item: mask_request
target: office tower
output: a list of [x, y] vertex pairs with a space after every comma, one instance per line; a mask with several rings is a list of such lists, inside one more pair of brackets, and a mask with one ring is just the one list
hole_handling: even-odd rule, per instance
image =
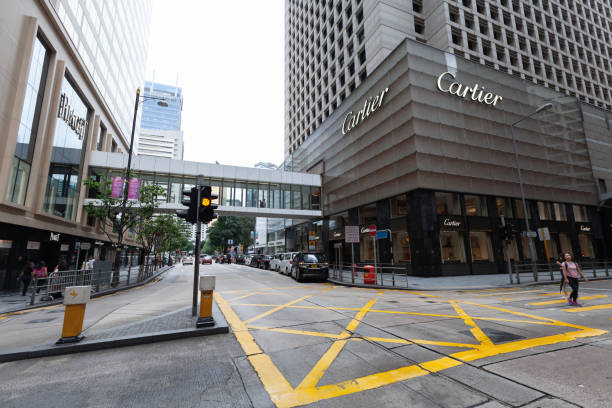
[[405, 38], [410, 38], [523, 79], [579, 98], [584, 102], [610, 110], [612, 106], [612, 3], [602, 0], [563, 1], [559, 0], [408, 0], [389, 2], [374, 0], [286, 0], [285, 68], [285, 157], [289, 155], [311, 135], [386, 57]]
[[[181, 87], [168, 85], [147, 81], [144, 88], [140, 131], [137, 149], [138, 155], [144, 155], [177, 159], [183, 159], [183, 133], [181, 129], [181, 120], [183, 100]], [[163, 106], [157, 103], [163, 97]]]

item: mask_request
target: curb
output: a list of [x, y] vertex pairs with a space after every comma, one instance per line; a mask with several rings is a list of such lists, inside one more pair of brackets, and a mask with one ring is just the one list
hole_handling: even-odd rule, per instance
[[[519, 284], [489, 285], [491, 286], [473, 287], [474, 286], [457, 287], [433, 288], [413, 287], [415, 286], [402, 287], [396, 286], [368, 285], [330, 279], [328, 277], [327, 282], [341, 286], [362, 288], [369, 289], [379, 289], [412, 291], [451, 291], [472, 290], [503, 289], [507, 289], [554, 284], [559, 284], [559, 280], [550, 280], [534, 282], [533, 281]], [[588, 278], [590, 281], [611, 280], [612, 277], [602, 277]]]
[[[91, 294], [91, 298], [95, 298], [103, 296], [145, 285], [166, 272], [170, 271], [170, 270], [175, 267], [174, 265], [164, 270], [160, 271], [154, 275], [140, 282], [117, 288], [114, 288], [103, 291], [98, 292]], [[39, 308], [57, 305], [60, 305], [64, 302], [60, 299], [61, 300], [55, 300], [50, 302], [40, 303], [26, 307], [2, 312], [0, 314], [1, 315], [25, 311], [38, 309]]]
[[[209, 335], [229, 333], [229, 326], [218, 306], [214, 302], [213, 315], [215, 321], [215, 325], [211, 327], [197, 328], [188, 328], [177, 330], [171, 330], [118, 337], [91, 341], [87, 343], [87, 335], [84, 339], [84, 342], [59, 345], [54, 343], [48, 344], [42, 344], [26, 348], [13, 350], [5, 353], [0, 353], [0, 363], [16, 361], [35, 358], [46, 357], [70, 354], [146, 344]], [[141, 323], [140, 321], [123, 326], [125, 327]], [[164, 316], [164, 315], [145, 320], [157, 319]]]

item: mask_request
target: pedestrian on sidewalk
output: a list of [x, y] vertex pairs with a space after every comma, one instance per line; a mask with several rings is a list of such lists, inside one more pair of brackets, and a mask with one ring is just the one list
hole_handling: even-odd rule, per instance
[[560, 275], [560, 293], [564, 294], [564, 298], [568, 298], [568, 293], [565, 282], [566, 282], [564, 276], [563, 269], [563, 265], [561, 265], [565, 262], [564, 253], [560, 253], [556, 262], [557, 266], [558, 264]]
[[564, 280], [564, 282], [569, 284], [572, 289], [572, 291], [568, 299], [568, 304], [572, 306], [577, 306], [581, 307], [582, 305], [577, 302], [578, 296], [579, 282], [579, 278], [578, 273], [583, 278], [586, 283], [588, 280], [584, 275], [579, 265], [575, 262], [573, 262], [571, 254], [566, 252], [564, 255], [565, 260], [562, 264]]
[[18, 283], [20, 280], [23, 286], [22, 292], [22, 296], [26, 296], [26, 293], [29, 286], [33, 277], [33, 272], [34, 270], [32, 262], [26, 261], [25, 265], [21, 271], [17, 279]]
[[37, 280], [36, 284], [37, 290], [36, 288], [36, 293], [39, 293], [40, 289], [42, 286], [46, 285], [47, 280], [47, 276], [48, 276], [46, 264], [44, 261], [40, 261], [36, 266], [33, 273], [35, 277]]

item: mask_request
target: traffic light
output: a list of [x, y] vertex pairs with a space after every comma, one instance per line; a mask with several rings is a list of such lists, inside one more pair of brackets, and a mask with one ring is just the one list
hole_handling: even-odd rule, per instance
[[176, 213], [177, 216], [184, 219], [188, 222], [193, 224], [197, 222], [196, 218], [199, 204], [197, 200], [198, 196], [198, 190], [197, 186], [192, 188], [183, 190], [183, 196], [187, 196], [187, 198], [183, 198], [181, 203], [190, 208], [182, 210], [177, 210]]
[[212, 190], [210, 186], [206, 186], [202, 188], [200, 196], [200, 206], [199, 211], [200, 217], [200, 221], [206, 224], [213, 220], [213, 219], [217, 218], [217, 214], [214, 213], [214, 210], [219, 206], [212, 202], [219, 197], [213, 193], [212, 195]]
[[508, 238], [508, 231], [506, 226], [505, 225], [501, 225], [499, 228], [499, 232], [502, 239], [503, 240], [507, 240]]

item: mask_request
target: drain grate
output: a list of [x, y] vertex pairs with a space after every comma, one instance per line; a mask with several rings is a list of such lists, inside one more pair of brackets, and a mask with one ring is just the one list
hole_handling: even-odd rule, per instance
[[[487, 328], [483, 328], [482, 331], [490, 338], [493, 343], [502, 343], [522, 339], [526, 338], [516, 334], [495, 329]], [[469, 330], [466, 330], [459, 333], [469, 336], [472, 336], [472, 334]]]

